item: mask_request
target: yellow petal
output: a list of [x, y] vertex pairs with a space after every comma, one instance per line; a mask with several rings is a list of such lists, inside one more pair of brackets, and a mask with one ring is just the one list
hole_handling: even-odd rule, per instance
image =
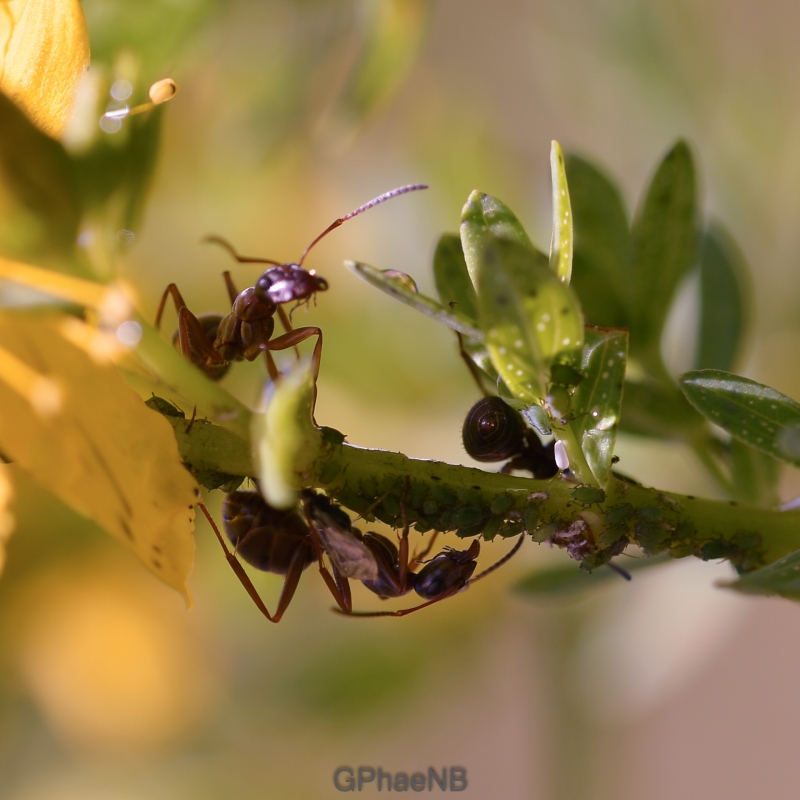
[[20, 106], [41, 130], [57, 139], [62, 134], [68, 121], [78, 82], [89, 63], [89, 39], [84, 15], [79, 0], [4, 0], [0, 6], [0, 89]]
[[0, 463], [0, 573], [2, 573], [5, 564], [6, 556], [5, 544], [13, 530], [14, 524], [14, 519], [9, 509], [10, 502], [13, 495], [13, 490], [10, 476], [8, 468], [5, 464]]
[[193, 523], [197, 484], [182, 465], [172, 428], [161, 416], [149, 410], [127, 386], [115, 367], [101, 365], [61, 335], [64, 317], [53, 315], [30, 315], [7, 313], [0, 315], [0, 347], [59, 389], [60, 405], [53, 413], [42, 414], [20, 388], [30, 384], [30, 376], [18, 376], [11, 359], [0, 373], [0, 450], [68, 505], [100, 524], [107, 532], [126, 543], [157, 576], [189, 598], [185, 583], [194, 559]]

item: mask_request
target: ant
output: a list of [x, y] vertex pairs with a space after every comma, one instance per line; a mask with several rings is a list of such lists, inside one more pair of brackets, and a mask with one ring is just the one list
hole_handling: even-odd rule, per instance
[[[252, 286], [238, 292], [228, 271], [222, 272], [232, 306], [231, 312], [225, 316], [213, 314], [197, 316], [190, 312], [175, 283], [169, 284], [163, 294], [156, 313], [155, 326], [159, 328], [168, 297], [172, 297], [178, 317], [178, 329], [174, 340], [181, 352], [213, 380], [220, 380], [232, 362], [245, 360], [253, 361], [263, 352], [270, 377], [274, 382], [280, 376], [269, 351], [287, 350], [316, 335], [317, 340], [312, 357], [314, 377], [318, 374], [321, 355], [322, 333], [321, 328], [312, 326], [293, 329], [281, 304], [291, 302], [301, 305], [329, 287], [327, 281], [312, 270], [305, 270], [302, 265], [309, 252], [321, 239], [348, 220], [391, 198], [428, 187], [421, 183], [396, 188], [377, 197], [333, 222], [308, 245], [297, 263], [284, 264], [270, 259], [242, 256], [225, 240], [217, 236], [207, 236], [204, 241], [221, 245], [239, 263], [262, 263], [271, 265]], [[286, 333], [272, 339], [277, 311]]]
[[[480, 546], [476, 539], [466, 551], [447, 548], [432, 559], [417, 573], [412, 567], [422, 562], [434, 544], [435, 536], [426, 550], [409, 561], [408, 552], [409, 523], [403, 506], [404, 527], [399, 549], [387, 538], [375, 533], [361, 534], [352, 524], [348, 515], [328, 498], [310, 489], [301, 492], [301, 507], [282, 512], [269, 506], [258, 491], [237, 491], [227, 494], [223, 506], [223, 527], [235, 550], [231, 552], [211, 515], [203, 504], [199, 504], [223, 548], [227, 560], [257, 607], [270, 622], [278, 623], [291, 602], [303, 571], [316, 559], [321, 574], [338, 607], [335, 611], [350, 616], [403, 616], [450, 597], [496, 569], [510, 559], [522, 545], [522, 535], [511, 551], [493, 565], [473, 578]], [[353, 612], [349, 578], [358, 580], [383, 599], [402, 596], [413, 589], [425, 602], [410, 608], [384, 612]], [[237, 556], [258, 569], [286, 576], [276, 611], [270, 614]], [[329, 557], [331, 568], [324, 565], [323, 554]]]

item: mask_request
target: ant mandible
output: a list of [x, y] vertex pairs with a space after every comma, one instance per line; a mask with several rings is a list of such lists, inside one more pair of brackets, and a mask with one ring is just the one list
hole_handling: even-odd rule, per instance
[[[211, 515], [203, 504], [199, 504], [222, 546], [228, 562], [255, 604], [269, 621], [278, 623], [291, 602], [303, 571], [316, 559], [319, 570], [341, 613], [353, 616], [404, 616], [447, 598], [492, 572], [512, 557], [522, 544], [522, 535], [511, 551], [493, 565], [473, 578], [480, 546], [476, 540], [464, 552], [449, 547], [434, 557], [417, 573], [410, 566], [422, 562], [434, 544], [408, 562], [409, 525], [403, 509], [404, 527], [399, 549], [387, 538], [374, 533], [363, 535], [352, 526], [349, 516], [328, 498], [306, 488], [301, 494], [302, 508], [280, 511], [269, 506], [258, 491], [237, 491], [227, 494], [223, 506], [223, 527], [234, 548], [232, 553]], [[399, 597], [414, 589], [426, 602], [410, 608], [385, 612], [353, 612], [349, 578], [357, 579], [382, 598]], [[270, 613], [237, 556], [258, 569], [285, 576], [276, 611]], [[331, 565], [330, 571], [322, 558], [327, 554]]]
[[[310, 250], [323, 238], [346, 221], [387, 200], [406, 193], [428, 188], [421, 183], [396, 188], [377, 197], [333, 222], [314, 239], [305, 250], [297, 263], [282, 264], [271, 259], [241, 256], [227, 241], [217, 236], [206, 237], [204, 241], [222, 245], [239, 263], [263, 263], [271, 265], [252, 286], [238, 292], [228, 271], [222, 273], [233, 309], [228, 315], [195, 315], [189, 310], [176, 285], [172, 283], [165, 289], [156, 313], [155, 326], [159, 327], [168, 297], [172, 297], [178, 317], [178, 329], [175, 339], [180, 351], [213, 380], [218, 380], [224, 375], [232, 362], [245, 360], [254, 361], [263, 351], [271, 380], [277, 380], [279, 373], [269, 351], [289, 349], [316, 335], [317, 340], [312, 357], [312, 367], [315, 379], [319, 371], [322, 342], [321, 328], [311, 326], [292, 329], [288, 316], [280, 305], [287, 302], [306, 303], [318, 292], [328, 290], [327, 281], [312, 270], [305, 270], [302, 265]], [[274, 316], [277, 312], [287, 333], [273, 339]]]

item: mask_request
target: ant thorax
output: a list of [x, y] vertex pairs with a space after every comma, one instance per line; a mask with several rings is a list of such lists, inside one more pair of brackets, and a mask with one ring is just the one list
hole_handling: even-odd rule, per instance
[[236, 296], [231, 313], [224, 317], [220, 322], [213, 345], [215, 350], [227, 361], [254, 360], [262, 354], [274, 331], [274, 317], [276, 305], [268, 300], [266, 302], [258, 298], [254, 287], [249, 287]]

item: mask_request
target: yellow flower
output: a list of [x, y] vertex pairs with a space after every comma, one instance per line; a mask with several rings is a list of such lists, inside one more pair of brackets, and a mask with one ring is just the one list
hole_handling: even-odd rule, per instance
[[89, 64], [89, 37], [84, 15], [79, 0], [4, 0], [0, 6], [0, 89], [23, 109], [33, 122], [47, 134], [56, 138], [61, 136], [68, 122], [78, 82]]

